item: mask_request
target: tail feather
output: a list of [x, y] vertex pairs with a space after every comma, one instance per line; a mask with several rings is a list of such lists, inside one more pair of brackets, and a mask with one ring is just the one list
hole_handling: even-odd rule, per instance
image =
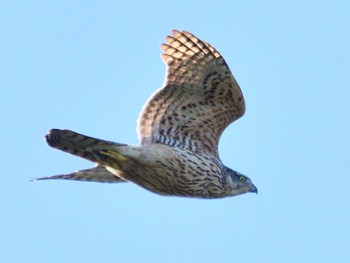
[[107, 169], [101, 166], [97, 166], [89, 169], [81, 170], [68, 174], [64, 174], [46, 177], [43, 177], [32, 180], [48, 180], [57, 179], [70, 180], [87, 181], [91, 182], [110, 183], [114, 183], [127, 182], [106, 170]]
[[108, 149], [112, 149], [115, 147], [126, 146], [126, 145], [98, 139], [80, 134], [69, 130], [52, 129], [45, 137], [48, 144], [52, 147], [69, 153], [83, 158], [95, 162], [101, 162], [101, 156], [100, 152]]

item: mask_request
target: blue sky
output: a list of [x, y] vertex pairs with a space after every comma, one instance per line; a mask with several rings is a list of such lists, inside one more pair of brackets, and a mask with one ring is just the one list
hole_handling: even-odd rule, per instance
[[[0, 6], [0, 90], [0, 112], [2, 147], [0, 152], [2, 180], [0, 194], [0, 255], [4, 262], [331, 262], [345, 262], [349, 259], [350, 231], [349, 153], [350, 145], [350, 22], [348, 1], [222, 1], [218, 2], [188, 1], [127, 1], [120, 3], [113, 1], [1, 1]], [[91, 163], [48, 147], [42, 138], [50, 128], [66, 128], [92, 136], [124, 143], [137, 144], [136, 121], [142, 106], [152, 92], [162, 85], [166, 67], [160, 59], [160, 44], [173, 28], [187, 30], [213, 45], [225, 58], [241, 87], [247, 104], [246, 115], [229, 127], [222, 136], [219, 154], [226, 165], [249, 176], [260, 190], [258, 195], [250, 194], [218, 200], [201, 200], [158, 196], [131, 184], [116, 185], [65, 181], [28, 182], [32, 178], [47, 176], [92, 167]]]

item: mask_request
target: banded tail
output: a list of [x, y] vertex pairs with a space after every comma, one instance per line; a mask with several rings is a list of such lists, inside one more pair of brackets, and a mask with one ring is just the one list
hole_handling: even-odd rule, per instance
[[68, 130], [51, 129], [45, 137], [48, 144], [52, 147], [63, 151], [97, 163], [103, 162], [105, 158], [101, 152], [115, 149], [121, 146], [128, 146], [125, 144], [121, 144], [113, 142], [102, 140], [84, 135]]
[[[100, 164], [103, 163], [108, 164], [109, 159], [108, 157], [108, 153], [113, 150], [117, 151], [117, 148], [121, 146], [127, 146], [124, 144], [120, 144], [108, 141], [106, 141], [83, 135], [69, 130], [52, 129], [45, 137], [48, 144], [52, 147], [63, 151], [83, 158]], [[108, 183], [126, 182], [122, 179], [108, 171], [105, 167], [99, 165], [93, 168], [82, 170], [67, 174], [63, 174], [46, 177], [37, 178], [36, 180], [63, 179], [69, 180], [90, 181]]]

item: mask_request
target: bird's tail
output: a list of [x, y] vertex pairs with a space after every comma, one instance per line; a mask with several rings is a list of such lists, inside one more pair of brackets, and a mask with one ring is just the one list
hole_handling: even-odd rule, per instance
[[110, 160], [109, 155], [110, 152], [117, 153], [119, 148], [128, 145], [111, 142], [90, 137], [68, 130], [51, 129], [45, 137], [48, 144], [52, 147], [69, 153], [100, 164], [104, 166], [108, 164]]

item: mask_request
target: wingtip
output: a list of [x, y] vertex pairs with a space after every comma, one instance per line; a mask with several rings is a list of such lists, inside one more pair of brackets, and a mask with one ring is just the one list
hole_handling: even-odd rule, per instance
[[171, 31], [173, 37], [177, 38], [179, 36], [192, 36], [194, 35], [189, 32], [190, 31], [185, 30], [181, 30], [173, 29]]
[[38, 178], [33, 178], [29, 179], [29, 182], [33, 182], [45, 180], [54, 179], [50, 177], [40, 177]]
[[29, 180], [29, 182], [40, 181], [46, 180], [57, 179], [58, 176], [47, 176], [45, 177], [33, 178]]
[[181, 34], [181, 30], [173, 29], [172, 28], [171, 33], [174, 37], [176, 34]]

